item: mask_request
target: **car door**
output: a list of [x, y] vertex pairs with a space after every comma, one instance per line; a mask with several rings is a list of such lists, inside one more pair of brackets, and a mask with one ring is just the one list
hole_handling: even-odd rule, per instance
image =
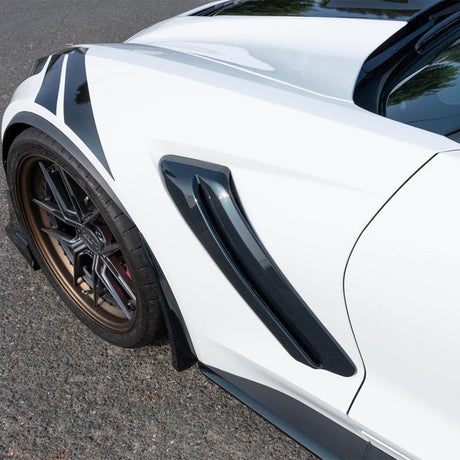
[[366, 368], [366, 378], [349, 414], [366, 435], [393, 448], [404, 455], [414, 455], [421, 458], [451, 458], [456, 451], [456, 441], [460, 434], [460, 339], [458, 332], [460, 321], [460, 215], [457, 205], [460, 194], [460, 150], [438, 155], [419, 171], [395, 196], [374, 219], [360, 239], [351, 257], [345, 279], [345, 292], [351, 320]]

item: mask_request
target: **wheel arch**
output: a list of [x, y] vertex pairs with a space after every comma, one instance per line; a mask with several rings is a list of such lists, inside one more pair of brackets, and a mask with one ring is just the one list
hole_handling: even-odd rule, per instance
[[13, 119], [13, 122], [9, 124], [5, 131], [3, 138], [2, 147], [2, 164], [6, 175], [6, 164], [8, 156], [9, 150], [15, 138], [27, 129], [32, 127], [34, 127], [26, 123], [16, 122]]
[[[161, 308], [168, 332], [172, 353], [172, 365], [178, 372], [187, 369], [197, 361], [196, 354], [180, 310], [170, 286], [163, 273], [162, 269], [142, 235], [140, 234], [143, 245], [149, 259], [151, 266], [159, 281], [161, 288]], [[54, 125], [42, 117], [31, 112], [18, 112], [13, 118], [5, 129], [2, 146], [2, 160], [5, 173], [8, 156], [13, 142], [21, 133], [30, 128], [38, 129], [54, 139], [75, 157], [90, 174], [94, 177], [122, 211], [129, 217], [128, 213], [110, 186], [88, 159], [72, 141]], [[18, 225], [15, 216], [11, 216], [11, 221]]]

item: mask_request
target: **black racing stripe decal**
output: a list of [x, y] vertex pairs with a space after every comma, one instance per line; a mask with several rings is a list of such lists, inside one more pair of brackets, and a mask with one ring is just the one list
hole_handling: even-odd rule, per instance
[[64, 55], [62, 54], [52, 56], [44, 77], [41, 87], [35, 100], [36, 103], [44, 107], [54, 114], [56, 114], [58, 94], [59, 91]]
[[190, 227], [224, 274], [252, 309], [290, 355], [300, 362], [316, 369], [322, 369], [346, 377], [356, 374], [356, 368], [346, 353], [303, 300], [281, 271], [263, 245], [250, 224], [239, 199], [229, 169], [223, 166], [176, 156], [164, 156], [160, 164], [166, 187], [179, 210]]
[[67, 55], [64, 95], [64, 120], [66, 125], [74, 131], [92, 152], [113, 179], [113, 177], [103, 149], [97, 129], [93, 112], [86, 73], [86, 64], [85, 59], [87, 48], [71, 48], [52, 55], [49, 63], [40, 89], [35, 100], [36, 103], [44, 107], [56, 115], [57, 111], [57, 103], [64, 58]]
[[86, 49], [78, 48], [69, 52], [68, 57], [65, 82], [64, 101], [64, 118], [66, 125], [70, 127], [87, 146], [97, 158], [110, 175], [113, 177], [104, 152], [99, 136], [96, 125], [92, 107], [90, 93], [87, 79], [85, 59], [86, 59]]

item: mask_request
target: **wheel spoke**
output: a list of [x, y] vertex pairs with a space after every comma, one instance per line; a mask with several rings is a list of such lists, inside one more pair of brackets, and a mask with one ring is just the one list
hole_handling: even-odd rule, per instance
[[75, 236], [71, 236], [60, 230], [56, 229], [50, 229], [42, 227], [41, 230], [42, 231], [58, 241], [65, 253], [70, 262], [75, 265], [76, 256], [82, 251], [87, 248], [86, 244], [81, 237]]
[[126, 292], [131, 299], [131, 300], [135, 300], [135, 296], [129, 284], [129, 279], [126, 274], [126, 272], [119, 262], [113, 262], [109, 257], [103, 256], [101, 258], [103, 262], [107, 267], [115, 278], [120, 284], [121, 286]]
[[48, 213], [57, 219], [67, 224], [78, 228], [81, 226], [80, 223], [68, 217], [61, 212], [61, 210], [52, 203], [39, 200], [35, 198], [31, 201], [43, 209]]
[[87, 254], [81, 250], [79, 253], [75, 254], [73, 267], [74, 271], [73, 276], [74, 286], [78, 286], [79, 284], [78, 280], [83, 277], [84, 273], [83, 266], [83, 256]]
[[92, 276], [92, 281], [93, 287], [92, 285], [93, 293], [93, 304], [94, 308], [98, 308], [99, 298], [99, 277], [97, 267], [99, 259], [99, 256], [96, 256], [93, 261]]
[[59, 210], [63, 216], [70, 216], [68, 215], [74, 216], [76, 212], [72, 212], [67, 206], [65, 202], [64, 198], [59, 189], [57, 185], [51, 176], [49, 172], [42, 162], [39, 162], [39, 166], [41, 170], [45, 180], [55, 200]]
[[72, 185], [67, 175], [64, 170], [60, 167], [58, 167], [58, 170], [65, 188], [68, 196], [72, 204], [75, 213], [79, 221], [82, 222], [83, 218], [83, 213], [82, 209]]
[[98, 255], [93, 266], [93, 272], [96, 271], [97, 278], [100, 280], [110, 295], [127, 318], [129, 320], [133, 319], [127, 308], [121, 296], [120, 287], [113, 283], [107, 273], [107, 266]]
[[55, 229], [49, 229], [42, 227], [41, 230], [53, 238], [57, 239], [59, 242], [64, 243], [74, 248], [78, 248], [81, 244], [85, 245], [83, 241], [80, 237], [70, 236], [63, 232], [59, 230]]

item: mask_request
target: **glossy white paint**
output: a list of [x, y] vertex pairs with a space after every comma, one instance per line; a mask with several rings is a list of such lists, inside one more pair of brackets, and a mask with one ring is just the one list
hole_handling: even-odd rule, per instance
[[356, 79], [364, 61], [379, 45], [405, 25], [406, 22], [337, 18], [293, 17], [231, 17], [227, 16], [205, 17], [180, 16], [163, 22], [141, 32], [130, 39], [128, 43], [151, 44], [201, 56], [237, 67], [242, 70], [255, 73], [277, 81], [281, 81], [313, 92], [340, 99], [351, 100]]
[[[27, 80], [19, 88], [4, 116], [3, 130], [19, 111], [32, 111], [49, 120], [68, 136], [89, 158], [110, 185], [147, 240], [160, 263], [178, 301], [200, 362], [275, 388], [311, 406], [365, 438], [362, 430], [385, 442], [388, 426], [375, 430], [375, 420], [353, 410], [352, 416], [361, 424], [352, 424], [346, 413], [362, 382], [365, 373], [343, 298], [343, 276], [348, 257], [360, 232], [399, 186], [437, 152], [458, 148], [458, 144], [445, 138], [388, 120], [360, 109], [350, 101], [353, 80], [367, 55], [402, 23], [315, 18], [267, 18], [245, 44], [243, 39], [230, 41], [237, 28], [227, 17], [226, 27], [213, 27], [207, 18], [180, 18], [140, 35], [128, 45], [90, 46], [86, 59], [88, 81], [97, 128], [115, 180], [111, 179], [91, 152], [64, 123], [61, 107], [56, 117], [33, 102], [44, 72]], [[225, 278], [183, 220], [165, 190], [158, 169], [160, 158], [169, 153], [222, 164], [230, 168], [249, 220], [279, 267], [357, 366], [358, 373], [350, 379], [309, 368], [291, 358]], [[263, 47], [261, 36], [278, 23], [283, 25], [271, 30], [278, 35], [285, 58], [269, 56], [270, 47]], [[315, 43], [315, 35], [307, 30], [321, 32], [324, 60], [314, 61], [314, 47], [298, 40], [302, 33]], [[304, 66], [300, 78], [294, 70], [295, 57], [303, 53], [316, 63], [311, 72]], [[334, 44], [343, 55], [343, 73], [336, 66], [335, 77], [325, 81], [325, 74], [334, 67]], [[344, 34], [335, 44], [322, 29], [332, 23]], [[368, 385], [367, 379], [355, 407], [363, 408]], [[414, 453], [418, 447], [390, 440]], [[363, 45], [362, 34], [367, 32], [369, 43]], [[151, 43], [158, 38], [158, 47], [135, 42]], [[232, 19], [241, 27], [243, 18]]]
[[460, 150], [437, 156], [404, 186], [376, 218], [362, 236], [351, 258], [346, 277], [346, 296], [350, 315], [367, 370], [366, 380], [350, 412], [352, 418], [375, 433], [420, 458], [428, 459], [451, 458], [458, 448], [460, 433], [460, 346], [459, 335], [460, 313], [460, 215], [457, 209], [460, 192]]
[[[374, 121], [390, 127], [406, 141], [389, 139], [362, 128], [370, 115], [350, 105], [338, 105], [306, 95], [268, 87], [263, 82], [244, 82], [251, 97], [231, 89], [232, 85], [242, 85], [242, 80], [225, 74], [225, 67], [216, 64], [195, 74], [200, 58], [161, 51], [155, 56], [94, 47], [88, 54], [88, 75], [94, 111], [98, 114], [97, 123], [103, 144], [110, 153], [110, 165], [119, 186], [117, 193], [152, 247], [177, 296], [201, 361], [275, 387], [291, 394], [309, 401], [311, 394], [344, 413], [362, 380], [363, 370], [343, 302], [342, 284], [343, 270], [349, 253], [358, 233], [391, 193], [422, 163], [433, 154], [429, 138], [438, 149], [450, 143], [442, 138], [422, 133], [418, 140], [424, 147], [412, 143], [412, 129], [378, 117]], [[231, 169], [249, 218], [275, 260], [296, 288], [357, 365], [359, 372], [354, 378], [345, 379], [330, 373], [313, 370], [293, 360], [270, 334], [215, 266], [173, 206], [158, 177], [157, 164], [164, 154], [183, 155], [223, 164]], [[284, 99], [284, 105], [268, 101], [270, 97]], [[299, 105], [295, 109], [284, 106], [292, 99]], [[153, 203], [151, 216], [144, 203]]]
[[[293, 93], [289, 87], [269, 88], [263, 79], [244, 82], [250, 97], [237, 90], [243, 81], [227, 74], [227, 66], [206, 62], [207, 68], [199, 70], [201, 58], [155, 49], [149, 54], [93, 46], [87, 55], [87, 70], [97, 126], [115, 178], [114, 189], [151, 245], [177, 295], [200, 359], [204, 362], [238, 374], [246, 367], [245, 376], [272, 386], [274, 377], [281, 380], [276, 387], [290, 394], [296, 386], [304, 390], [302, 399], [308, 400], [312, 395], [344, 413], [362, 380], [363, 370], [342, 299], [343, 268], [356, 236], [394, 189], [435, 151], [451, 144], [442, 138], [421, 132], [415, 143], [412, 129], [367, 113], [349, 104], [340, 104], [302, 92]], [[308, 368], [291, 359], [250, 310], [209, 258], [172, 205], [158, 176], [157, 163], [164, 154], [184, 155], [224, 164], [232, 169], [237, 186], [251, 221], [274, 258], [296, 288], [358, 366], [358, 375], [348, 379]], [[152, 215], [163, 215], [160, 223], [146, 211], [145, 203], [153, 203]], [[394, 130], [394, 139], [387, 139], [374, 131]], [[371, 130], [362, 128], [370, 118], [374, 123]], [[216, 309], [216, 298], [221, 305]]]

